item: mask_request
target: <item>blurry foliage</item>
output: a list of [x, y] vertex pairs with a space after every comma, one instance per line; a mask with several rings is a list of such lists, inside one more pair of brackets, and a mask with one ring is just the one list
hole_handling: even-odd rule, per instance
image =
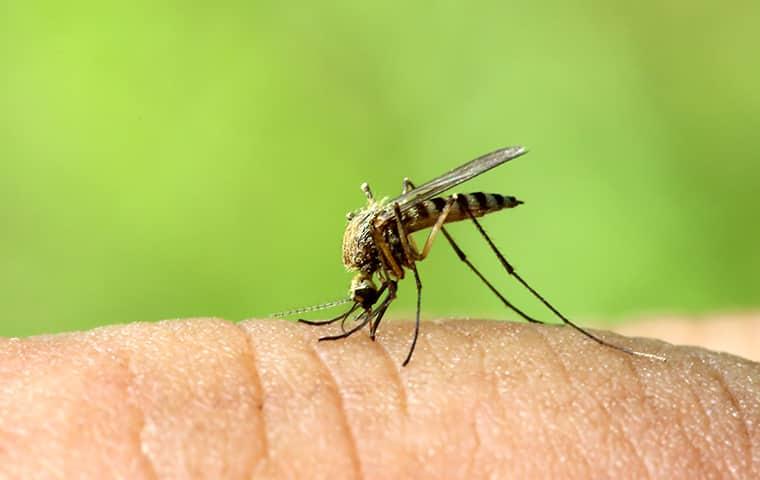
[[[758, 2], [467, 2], [219, 2], [206, 4], [138, 2], [2, 2], [0, 19], [0, 335], [19, 335], [87, 328], [109, 323], [209, 315], [238, 319], [342, 297], [350, 277], [339, 263], [344, 214], [365, 203], [357, 185], [368, 180], [378, 196], [398, 194], [403, 176], [422, 182], [482, 153], [509, 144], [526, 144], [532, 153], [465, 185], [460, 191], [493, 191], [518, 196], [526, 205], [485, 219], [483, 224], [524, 276], [571, 316], [612, 318], [650, 311], [694, 312], [760, 305], [759, 155], [760, 85]], [[424, 314], [511, 317], [441, 241], [419, 269], [424, 282]], [[543, 318], [549, 316], [503, 275], [490, 252], [468, 224], [450, 228], [470, 256], [517, 303]], [[413, 305], [412, 281], [403, 283], [394, 317], [408, 316]]]

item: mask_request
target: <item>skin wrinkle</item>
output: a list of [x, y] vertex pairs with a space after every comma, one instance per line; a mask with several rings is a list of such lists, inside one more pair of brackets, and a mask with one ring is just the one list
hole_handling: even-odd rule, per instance
[[[479, 416], [482, 412], [478, 403], [476, 407], [472, 420], [472, 427], [475, 444], [470, 455], [470, 460], [465, 470], [465, 478], [473, 478], [473, 473], [475, 469], [475, 462], [476, 462], [483, 443], [478, 423]], [[475, 342], [476, 351], [479, 352], [479, 364], [478, 368], [481, 373], [490, 380], [485, 383], [490, 386], [492, 390], [495, 390], [495, 379], [485, 370], [485, 351], [482, 342]], [[445, 329], [453, 332], [466, 341], [468, 345], [473, 345], [472, 337], [462, 332], [459, 324], [449, 322], [445, 322], [440, 325]]]
[[[429, 335], [426, 333], [421, 333], [419, 337], [416, 349], [420, 350], [424, 350], [433, 356], [441, 369], [450, 363], [442, 355], [431, 341]], [[421, 348], [423, 343], [426, 348]]]
[[147, 479], [157, 480], [158, 476], [153, 458], [149, 454], [147, 445], [145, 441], [145, 434], [147, 422], [147, 415], [141, 402], [136, 401], [134, 390], [137, 386], [136, 377], [131, 354], [126, 349], [122, 354], [126, 359], [127, 367], [126, 369], [128, 377], [127, 386], [125, 392], [127, 403], [133, 406], [140, 416], [139, 418], [138, 433], [135, 439], [139, 451], [144, 463], [148, 469], [147, 474]]
[[394, 383], [395, 383], [400, 393], [399, 398], [400, 408], [403, 418], [408, 417], [408, 398], [406, 388], [402, 380], [398, 364], [394, 361], [389, 352], [381, 341], [375, 341], [374, 343], [384, 359], [389, 369], [393, 374]]
[[349, 448], [348, 455], [354, 468], [355, 478], [363, 479], [364, 477], [362, 465], [358, 450], [358, 442], [348, 420], [348, 416], [342, 392], [335, 376], [315, 346], [311, 345], [310, 351], [319, 364], [324, 368], [327, 380], [331, 383], [334, 388], [336, 399], [337, 408], [340, 413], [346, 437], [347, 437]]
[[[684, 424], [682, 411], [676, 411], [674, 420], [668, 416], [668, 420], [672, 420], [677, 427], [675, 431], [679, 438], [679, 443], [685, 445], [685, 448], [690, 448], [697, 456], [701, 464], [700, 449], [696, 446], [688, 434], [688, 430]], [[669, 375], [665, 381], [667, 384], [672, 385], [679, 383], [677, 377], [672, 379]], [[666, 411], [661, 413], [653, 418], [661, 418], [663, 413], [671, 413]], [[657, 439], [661, 442], [668, 439], [661, 436]], [[656, 405], [652, 404], [656, 414], [658, 409]], [[664, 397], [659, 397], [664, 400]]]
[[[702, 421], [706, 421], [708, 425], [712, 426], [713, 422], [709, 415], [702, 399], [692, 381], [686, 381], [685, 383], [692, 399], [696, 399], [696, 403], [699, 407]], [[704, 446], [697, 442], [692, 441], [691, 443], [698, 453], [698, 458], [703, 472], [710, 470], [716, 475], [720, 474], [712, 463], [707, 464], [704, 460], [705, 456], [711, 457], [709, 450], [712, 443], [708, 443], [706, 450]], [[688, 377], [692, 377], [693, 362], [689, 362], [689, 373]], [[721, 456], [720, 462], [727, 466], [724, 459]], [[689, 356], [688, 359], [692, 361], [694, 360], [693, 356]], [[679, 422], [683, 430], [684, 426], [683, 423], [679, 421]], [[692, 436], [687, 433], [687, 438]], [[684, 432], [690, 432], [686, 428]]]
[[721, 370], [721, 359], [719, 355], [712, 354], [702, 357], [704, 363], [708, 365], [712, 370], [718, 373], [720, 379], [727, 385], [740, 408], [738, 412], [749, 439], [748, 454], [749, 463], [747, 470], [753, 472], [755, 476], [760, 476], [760, 455], [757, 455], [760, 437], [758, 428], [757, 416], [753, 417], [752, 413], [760, 410], [760, 374], [757, 370], [758, 362], [748, 361], [739, 357], [732, 357], [731, 365], [739, 370], [727, 369]]
[[[748, 468], [737, 468], [748, 456], [754, 463], [760, 459], [752, 455], [760, 444], [755, 421], [760, 413], [758, 395], [759, 365], [696, 349], [666, 347], [670, 361], [666, 365], [659, 362], [641, 363], [627, 355], [619, 356], [605, 353], [605, 349], [562, 329], [551, 330], [529, 325], [508, 325], [472, 322], [466, 326], [462, 323], [443, 326], [453, 331], [471, 332], [468, 343], [460, 336], [443, 337], [436, 324], [427, 324], [428, 344], [436, 346], [440, 353], [455, 354], [463, 363], [448, 361], [449, 370], [464, 374], [460, 378], [479, 381], [472, 384], [480, 389], [468, 393], [469, 409], [461, 410], [457, 427], [458, 437], [467, 440], [467, 449], [457, 455], [460, 467], [452, 464], [458, 475], [469, 461], [475, 467], [466, 474], [477, 476], [505, 470], [529, 472], [534, 476], [541, 472], [579, 474], [582, 460], [574, 455], [573, 449], [579, 445], [575, 435], [565, 435], [557, 426], [567, 422], [567, 414], [577, 419], [589, 412], [593, 415], [599, 406], [587, 401], [580, 406], [581, 411], [571, 412], [561, 405], [568, 405], [567, 387], [562, 385], [559, 368], [543, 355], [540, 343], [524, 331], [536, 329], [546, 333], [545, 341], [561, 353], [570, 372], [576, 376], [595, 372], [602, 374], [584, 377], [577, 385], [583, 394], [606, 393], [610, 388], [616, 393], [631, 391], [631, 395], [623, 405], [630, 408], [631, 415], [619, 416], [623, 425], [631, 428], [633, 439], [642, 447], [655, 478], [687, 475], [699, 477], [729, 476], [720, 461], [722, 455], [729, 455], [727, 464], [736, 469], [734, 475], [739, 478], [752, 478], [759, 473], [756, 464], [750, 463]], [[39, 472], [42, 465], [48, 464], [57, 469], [57, 460], [65, 462], [68, 468], [81, 468], [83, 459], [100, 460], [94, 454], [113, 444], [103, 434], [117, 434], [122, 447], [129, 450], [129, 457], [118, 457], [129, 462], [98, 466], [105, 475], [117, 475], [129, 467], [135, 476], [141, 478], [147, 467], [142, 467], [142, 454], [152, 454], [156, 461], [153, 465], [158, 472], [170, 476], [179, 470], [162, 470], [164, 459], [158, 454], [182, 455], [182, 451], [193, 444], [208, 446], [201, 436], [190, 439], [174, 452], [165, 450], [172, 444], [173, 438], [163, 437], [160, 443], [148, 441], [148, 451], [137, 451], [135, 439], [141, 437], [147, 426], [148, 438], [156, 434], [156, 426], [163, 430], [162, 423], [155, 423], [157, 413], [153, 406], [163, 403], [150, 403], [155, 394], [163, 394], [169, 401], [175, 398], [176, 376], [167, 376], [168, 383], [155, 383], [149, 380], [156, 374], [161, 375], [169, 368], [189, 376], [195, 396], [187, 397], [214, 400], [205, 403], [209, 408], [195, 412], [181, 407], [165, 411], [176, 422], [199, 418], [190, 415], [213, 417], [223, 411], [214, 409], [217, 404], [233, 397], [215, 395], [215, 391], [203, 387], [207, 382], [196, 383], [198, 370], [191, 368], [193, 358], [209, 360], [209, 355], [229, 352], [221, 357], [225, 362], [210, 362], [218, 367], [208, 372], [214, 376], [221, 374], [219, 367], [226, 369], [235, 362], [237, 370], [234, 392], [244, 392], [238, 398], [247, 404], [255, 403], [256, 394], [250, 386], [237, 389], [238, 385], [254, 381], [246, 367], [247, 362], [246, 347], [232, 327], [224, 329], [216, 339], [233, 338], [231, 351], [211, 348], [214, 343], [206, 343], [210, 350], [204, 354], [205, 346], [197, 356], [186, 354], [197, 350], [198, 344], [188, 343], [189, 335], [171, 335], [164, 344], [157, 345], [153, 350], [157, 352], [170, 351], [173, 344], [179, 348], [170, 354], [142, 358], [142, 354], [155, 334], [145, 335], [147, 328], [160, 330], [174, 329], [176, 324], [192, 324], [194, 335], [208, 332], [203, 323], [191, 322], [178, 322], [146, 326], [141, 325], [109, 327], [87, 335], [98, 348], [96, 354], [69, 340], [84, 334], [76, 333], [43, 341], [39, 338], [21, 340], [25, 348], [17, 354], [0, 342], [0, 369], [4, 362], [7, 366], [0, 378], [6, 377], [16, 383], [7, 382], [6, 399], [0, 398], [0, 404], [17, 414], [6, 416], [1, 423], [10, 432], [29, 430], [35, 433], [36, 440], [28, 442], [19, 448], [13, 437], [0, 435], [0, 458], [4, 448], [8, 451], [0, 468], [0, 478], [8, 474], [14, 463], [18, 462], [19, 467], [30, 466]], [[377, 447], [383, 449], [383, 442], [393, 442], [396, 437], [382, 438], [382, 429], [367, 431], [357, 420], [375, 405], [374, 401], [357, 404], [352, 396], [347, 377], [337, 368], [346, 366], [357, 373], [350, 384], [360, 393], [364, 387], [389, 389], [394, 387], [394, 380], [386, 377], [380, 384], [371, 376], [362, 377], [363, 360], [371, 359], [373, 367], [385, 369], [385, 362], [375, 355], [368, 340], [357, 343], [368, 348], [329, 349], [319, 348], [320, 356], [331, 366], [348, 408], [346, 422], [355, 427], [356, 448], [367, 454], [366, 432], [378, 441]], [[269, 386], [268, 378], [272, 372], [267, 370], [263, 358], [273, 361], [291, 358], [291, 350], [304, 353], [292, 364], [287, 376], [297, 375], [304, 363], [311, 366], [308, 378], [320, 377], [323, 386], [324, 399], [331, 403], [335, 401], [333, 390], [321, 374], [322, 369], [312, 357], [309, 347], [318, 345], [313, 337], [309, 337], [313, 344], [303, 346], [282, 334], [268, 343], [255, 343], [254, 361], [262, 382]], [[410, 368], [399, 370], [402, 381], [406, 381], [409, 407], [415, 413], [418, 406], [424, 407], [426, 398], [417, 395], [414, 385], [431, 385], [424, 380], [438, 377], [442, 372], [435, 371], [436, 363], [429, 349], [420, 349]], [[513, 416], [522, 412], [530, 429], [519, 430], [545, 442], [545, 454], [536, 462], [530, 454], [532, 449], [526, 449], [523, 458], [510, 456], [522, 439], [513, 433], [511, 425], [520, 426], [521, 419]], [[43, 459], [34, 459], [36, 447], [57, 432], [62, 432], [69, 437], [61, 437], [68, 448]], [[219, 450], [227, 457], [219, 457], [219, 461], [238, 462], [239, 472], [248, 475], [250, 458], [258, 458], [260, 454], [250, 454], [242, 448]], [[382, 346], [387, 347], [389, 354], [404, 350], [408, 325], [403, 328], [397, 324]], [[245, 437], [232, 437], [229, 430], [211, 432], [215, 442], [223, 442], [227, 439], [237, 438], [234, 445], [247, 438], [253, 443], [259, 443], [258, 426], [244, 427]], [[479, 435], [482, 449], [468, 458], [471, 448], [469, 437], [469, 416], [480, 411]], [[311, 423], [304, 434], [328, 427], [336, 434], [343, 435], [340, 413], [333, 411], [328, 424]], [[20, 415], [49, 399], [49, 406], [38, 413], [47, 416], [51, 430], [45, 430], [47, 423], [39, 425], [29, 421], [33, 417]], [[325, 468], [325, 461], [334, 464], [336, 455], [342, 457], [350, 445], [334, 450], [335, 456], [323, 453], [324, 463], [318, 457], [313, 462], [315, 476]], [[119, 406], [118, 414], [128, 425], [127, 429], [111, 430], [118, 418], [105, 418], [103, 414], [110, 406]], [[702, 419], [695, 399], [691, 398], [694, 394], [703, 396], [713, 421], [710, 425]], [[443, 429], [433, 421], [430, 425], [435, 436], [429, 439], [435, 442], [445, 438], [451, 443], [451, 430]], [[398, 458], [411, 468], [407, 458], [417, 452], [413, 449], [401, 450], [391, 456], [381, 457], [392, 463]], [[431, 396], [451, 395], [445, 383], [436, 382], [436, 388], [427, 390]], [[382, 469], [371, 470], [367, 455], [361, 457], [366, 475], [382, 477]], [[598, 415], [599, 423], [582, 432], [588, 436], [609, 426]], [[57, 408], [64, 401], [87, 408], [78, 416], [70, 414], [80, 410]], [[347, 458], [339, 472], [349, 478], [355, 473]], [[594, 436], [595, 441], [588, 444], [608, 454], [615, 453], [605, 444], [597, 444], [599, 436]], [[77, 425], [91, 427], [95, 434], [84, 437], [77, 435]], [[288, 417], [286, 412], [279, 421], [281, 426], [300, 423], [298, 418]], [[285, 460], [295, 463], [303, 462], [297, 451], [290, 450]], [[425, 428], [408, 430], [409, 438], [432, 433]], [[568, 452], [552, 452], [552, 445], [570, 442]], [[145, 406], [140, 411], [132, 410], [131, 405], [123, 403], [125, 391], [138, 407]], [[249, 421], [250, 415], [258, 413], [256, 404], [247, 414], [237, 416], [238, 421]], [[610, 360], [600, 372], [593, 362], [604, 361], [601, 355], [609, 355]], [[270, 439], [278, 426], [269, 415]], [[270, 411], [275, 404], [273, 392], [269, 392], [267, 407]], [[605, 404], [616, 415], [618, 405], [613, 400]], [[475, 347], [489, 355], [485, 360], [479, 359]], [[634, 459], [624, 456], [617, 465], [625, 465]], [[495, 382], [501, 378], [507, 379], [502, 390]], [[289, 331], [289, 326], [272, 326], [278, 331]], [[308, 388], [308, 382], [301, 382], [292, 388]], [[504, 397], [495, 398], [489, 394], [491, 388]], [[129, 355], [119, 358], [118, 353], [133, 352], [134, 359]], [[612, 378], [611, 386], [601, 381], [603, 377]], [[576, 361], [577, 353], [580, 368], [569, 367]], [[418, 369], [415, 360], [422, 366], [428, 365], [432, 368]], [[560, 389], [551, 399], [547, 396], [556, 389]], [[552, 417], [553, 410], [565, 417]], [[219, 326], [211, 325], [211, 331], [219, 331]], [[555, 437], [548, 442], [544, 439], [544, 435]], [[112, 392], [108, 398], [98, 392]], [[90, 414], [98, 423], [88, 422]], [[626, 366], [636, 373], [629, 376]], [[231, 384], [218, 384], [226, 390]], [[342, 441], [345, 437], [333, 436], [335, 440]], [[521, 401], [514, 405], [506, 403], [514, 400]], [[188, 433], [180, 429], [176, 434], [183, 435]], [[381, 401], [384, 396], [379, 394], [374, 396]], [[636, 394], [637, 390], [643, 392], [640, 399]], [[737, 448], [745, 448], [747, 452], [738, 452]], [[628, 474], [635, 472], [636, 464], [630, 463], [634, 468]], [[499, 422], [498, 427], [491, 422], [495, 419]], [[245, 337], [256, 341], [255, 335]], [[126, 377], [127, 367], [132, 377]], [[522, 385], [533, 389], [521, 390]], [[561, 463], [576, 459], [572, 464]], [[734, 412], [741, 414], [741, 418], [735, 417]], [[64, 474], [66, 470], [60, 469], [57, 473]], [[272, 352], [265, 352], [269, 344]], [[490, 408], [495, 408], [492, 419]], [[566, 432], [570, 433], [574, 430], [567, 427]], [[0, 391], [5, 383], [0, 381]], [[40, 399], [31, 404], [30, 399]], [[28, 383], [35, 379], [40, 383]], [[625, 361], [610, 361], [619, 358]], [[516, 404], [520, 411], [513, 410]], [[59, 383], [48, 383], [48, 379]], [[401, 415], [397, 410], [393, 416]], [[124, 333], [125, 328], [133, 331]], [[451, 401], [458, 402], [452, 395]], [[236, 425], [228, 424], [234, 430]]]
[[188, 478], [207, 476], [227, 478], [242, 478], [249, 473], [249, 463], [261, 448], [256, 422], [260, 421], [253, 400], [254, 393], [246, 363], [246, 345], [237, 328], [230, 322], [210, 318], [185, 321], [169, 321], [152, 324], [134, 324], [122, 327], [109, 327], [116, 341], [127, 346], [132, 353], [133, 371], [137, 374], [135, 397], [145, 408], [147, 424], [143, 437], [159, 477]]
[[[572, 390], [577, 392], [577, 389], [571, 377], [570, 373], [561, 357], [560, 353], [556, 350], [554, 346], [548, 339], [543, 329], [531, 328], [531, 329], [541, 341], [547, 351], [554, 360], [554, 363], [559, 366], [560, 373], [564, 378], [565, 383], [570, 386]], [[586, 453], [585, 449], [579, 449], [582, 458], [586, 468], [584, 477], [589, 477], [592, 471], [591, 461]], [[578, 425], [573, 422], [578, 438], [583, 438], [582, 432]]]
[[[718, 386], [724, 393], [725, 396], [736, 413], [736, 417], [741, 429], [741, 437], [742, 449], [746, 452], [743, 461], [743, 465], [737, 465], [745, 471], [751, 464], [751, 441], [745, 420], [745, 416], [739, 405], [737, 400], [733, 392], [728, 386], [720, 374], [713, 368], [704, 362], [701, 363], [706, 369], [707, 376], [713, 379]], [[735, 471], [727, 464], [728, 470], [732, 472], [736, 478], [743, 478], [744, 474]]]
[[[677, 432], [686, 440], [686, 444], [692, 448], [702, 467], [702, 471], [709, 469], [718, 475], [722, 474], [720, 469], [716, 469], [715, 461], [704, 462], [704, 458], [713, 458], [717, 452], [715, 448], [717, 437], [709, 432], [715, 431], [713, 418], [708, 413], [700, 393], [703, 389], [697, 389], [692, 379], [702, 379], [706, 381], [705, 376], [711, 378], [709, 368], [706, 373], [698, 368], [695, 370], [695, 359], [699, 361], [696, 366], [704, 366], [704, 356], [690, 352], [691, 348], [684, 348], [676, 347], [673, 352], [682, 352], [681, 357], [684, 361], [684, 374], [676, 377], [675, 381], [667, 381], [671, 385], [685, 385], [693, 402], [681, 401], [685, 405], [697, 403], [702, 414], [700, 419], [709, 425], [708, 435], [712, 439], [707, 439], [699, 435], [695, 438], [689, 434], [692, 430], [686, 426], [682, 420], [683, 414], [677, 413], [675, 421], [679, 428]], [[731, 468], [724, 456], [719, 456], [720, 460], [730, 473]], [[651, 405], [652, 401], [646, 401], [644, 405]], [[722, 426], [722, 419], [717, 423]], [[657, 418], [655, 411], [653, 418]], [[712, 378], [718, 382], [719, 379]]]
[[[77, 401], [82, 409], [90, 412], [97, 412], [95, 418], [106, 418], [110, 415], [117, 412], [123, 413], [124, 418], [130, 418], [130, 424], [126, 425], [124, 431], [127, 435], [124, 441], [132, 445], [136, 454], [136, 464], [145, 477], [151, 479], [158, 479], [154, 461], [147, 453], [142, 439], [146, 421], [145, 411], [139, 403], [135, 401], [133, 393], [136, 383], [130, 355], [128, 350], [119, 348], [113, 349], [107, 348], [100, 350], [96, 342], [92, 342], [92, 336], [85, 336], [85, 338], [73, 340], [77, 348], [87, 352], [98, 359], [87, 361], [87, 365], [81, 372], [85, 378], [89, 378], [90, 366], [103, 363], [95, 375], [103, 374], [106, 378], [98, 378], [95, 382], [105, 380], [111, 385], [120, 383], [124, 380], [124, 387], [115, 392], [117, 400], [113, 402], [104, 402], [94, 390], [86, 389], [80, 393], [78, 400], [73, 397], [68, 400]], [[111, 442], [110, 438], [102, 438], [98, 436], [94, 440], [98, 445], [94, 447], [93, 451], [99, 451], [98, 456], [103, 458], [104, 452], [98, 450]], [[63, 476], [70, 475], [72, 470], [70, 463], [64, 470]], [[87, 427], [103, 427], [104, 425], [94, 422]], [[109, 465], [109, 474], [116, 474], [115, 470]], [[75, 365], [73, 369], [78, 369], [79, 365]], [[73, 471], [78, 471], [75, 466]], [[121, 410], [125, 407], [126, 412]]]
[[[629, 435], [624, 423], [619, 421], [610, 411], [606, 403], [599, 400], [593, 394], [591, 397], [596, 405], [598, 406], [600, 411], [608, 420], [610, 426], [616, 425], [622, 434], [618, 436], [629, 448], [639, 465], [641, 470], [647, 473], [647, 478], [651, 478], [649, 471], [638, 448], [636, 446]], [[609, 432], [613, 428], [609, 428]]]
[[469, 461], [465, 469], [465, 478], [473, 478], [473, 473], [476, 460], [477, 462], [478, 454], [482, 447], [482, 438], [478, 426], [478, 417], [480, 413], [479, 404], [474, 414], [472, 423], [472, 427], [475, 444], [472, 450]]
[[[550, 453], [557, 459], [565, 458], [561, 447], [555, 442], [549, 428], [553, 421], [547, 415], [543, 415], [543, 410], [539, 407], [536, 411], [535, 419], [533, 420], [537, 425], [540, 424], [540, 430], [542, 434], [543, 445], [547, 445], [554, 453]], [[538, 377], [542, 379], [545, 375], [543, 370], [544, 366], [538, 362], [540, 355], [531, 354], [525, 357], [524, 361], [521, 357], [517, 363], [518, 367], [524, 382], [527, 381], [528, 375], [525, 371], [530, 370], [538, 372]], [[547, 346], [547, 341], [543, 338], [539, 338], [536, 333], [530, 333], [527, 337], [538, 338], [538, 342], [537, 347], [537, 351], [541, 349], [541, 345]], [[530, 326], [525, 326], [515, 340], [520, 341], [524, 336], [524, 332], [531, 330]], [[497, 389], [498, 398], [503, 402], [505, 398], [503, 393]], [[543, 397], [539, 400], [545, 400]]]
[[[692, 391], [700, 398], [700, 403], [702, 406], [704, 412], [708, 419], [711, 431], [715, 430], [714, 426], [716, 422], [713, 415], [708, 415], [707, 408], [701, 396], [692, 387]], [[724, 466], [726, 472], [734, 474], [732, 466], [728, 459], [725, 456], [721, 455], [721, 462]], [[708, 370], [700, 373], [700, 378], [706, 381], [712, 380], [716, 383], [710, 371]], [[709, 446], [711, 447], [715, 445], [715, 441], [710, 441]], [[699, 366], [704, 366], [701, 357], [700, 360]], [[722, 389], [719, 383], [718, 385], [718, 389]], [[733, 477], [737, 479], [741, 477]]]
[[[724, 386], [722, 381], [715, 377], [714, 372], [707, 368], [706, 377], [715, 381], [720, 389], [726, 393], [730, 403], [737, 413], [739, 413], [735, 399], [731, 393]], [[707, 417], [710, 424], [712, 426], [714, 422], [711, 415], [708, 414], [700, 395], [691, 386], [691, 390], [697, 398], [699, 397], [700, 404], [702, 407], [703, 414]], [[733, 472], [731, 466], [728, 462], [725, 457], [721, 456], [722, 463], [725, 467], [727, 472], [731, 473], [736, 478], [742, 478], [736, 476], [736, 472]], [[705, 366], [705, 364], [700, 357], [700, 365]], [[741, 418], [739, 423], [742, 423]]]
[[[626, 427], [626, 422], [620, 420], [610, 412], [608, 405], [605, 402], [599, 401], [595, 395], [590, 396], [599, 409], [608, 419], [607, 423], [611, 426], [616, 425], [622, 434], [619, 437], [629, 448], [640, 465], [641, 470], [647, 474], [647, 478], [652, 478], [652, 474], [643, 457], [640, 450], [631, 438], [634, 438]], [[638, 391], [638, 396], [641, 400], [640, 405], [644, 405], [647, 403], [644, 397], [641, 384], [638, 380], [636, 371], [633, 365], [633, 359], [631, 355], [621, 352], [617, 352], [624, 365], [628, 366], [634, 377], [634, 389]], [[596, 385], [587, 385], [586, 391], [594, 391], [603, 385]], [[612, 379], [607, 377], [603, 384], [612, 385]], [[599, 331], [594, 333], [599, 336]]]
[[262, 444], [262, 451], [259, 458], [252, 458], [250, 469], [251, 474], [250, 478], [253, 478], [260, 465], [270, 460], [270, 452], [266, 414], [266, 395], [264, 391], [254, 346], [250, 333], [237, 323], [234, 325], [240, 332], [244, 339], [247, 347], [246, 358], [249, 364], [247, 366], [250, 372], [250, 379], [254, 386], [260, 397], [256, 403], [261, 420], [260, 436]]
[[[633, 390], [638, 391], [638, 396], [641, 400], [640, 403], [646, 413], [645, 418], [650, 418], [652, 410], [651, 403], [647, 400], [646, 391], [639, 372], [636, 366], [633, 358], [629, 355], [622, 355], [623, 363], [632, 374], [627, 377], [633, 380]], [[636, 455], [640, 460], [648, 479], [655, 478], [653, 474], [652, 469], [645, 457], [635, 443], [632, 440], [630, 443]], [[629, 435], [629, 431], [625, 426], [625, 422], [620, 425], [625, 437]], [[651, 423], [648, 422], [650, 427], [651, 429]]]
[[464, 344], [468, 346], [475, 346], [474, 351], [479, 352], [480, 366], [480, 371], [487, 373], [485, 370], [485, 351], [482, 342], [473, 342], [472, 335], [467, 334], [466, 332], [462, 330], [461, 325], [453, 322], [443, 322], [438, 326], [446, 330], [455, 333], [460, 338], [465, 340]]
[[[502, 380], [509, 381], [510, 377], [516, 376], [517, 385], [531, 385], [531, 378], [542, 383], [547, 375], [543, 370], [545, 365], [539, 361], [541, 349], [541, 344], [545, 344], [544, 339], [538, 339], [538, 343], [534, 344], [537, 348], [531, 348], [531, 353], [525, 356], [519, 355], [510, 361], [509, 366], [518, 369], [505, 377], [492, 376], [493, 381], [492, 385], [498, 404], [508, 404], [513, 400], [508, 393], [498, 387], [498, 382]], [[550, 450], [546, 456], [558, 459], [564, 456], [561, 448], [551, 434], [549, 425], [553, 424], [548, 414], [548, 409], [537, 408], [531, 412], [534, 414], [533, 423], [539, 427], [539, 433], [532, 432], [532, 435], [537, 435], [541, 444]], [[520, 325], [519, 330], [510, 336], [514, 347], [529, 338], [537, 338], [535, 333], [528, 333], [532, 328], [528, 325]], [[535, 404], [545, 404], [546, 397], [542, 394], [532, 399]], [[508, 359], [492, 352], [495, 364]], [[511, 409], [502, 407], [502, 415], [511, 415]], [[540, 464], [541, 460], [526, 458], [534, 466]], [[513, 461], [522, 461], [513, 454], [508, 454], [507, 458]], [[518, 436], [514, 442], [520, 447], [524, 440]], [[519, 470], [523, 473], [517, 476], [525, 476], [526, 470]], [[548, 475], [545, 470], [543, 476]], [[522, 421], [518, 419], [518, 424]]]
[[544, 346], [546, 351], [549, 352], [554, 359], [556, 364], [560, 367], [559, 369], [560, 373], [564, 378], [565, 383], [570, 384], [572, 383], [569, 371], [560, 357], [559, 352], [555, 349], [553, 344], [549, 341], [547, 335], [541, 330], [543, 329], [530, 328], [531, 331], [535, 333], [535, 337], [539, 339]]

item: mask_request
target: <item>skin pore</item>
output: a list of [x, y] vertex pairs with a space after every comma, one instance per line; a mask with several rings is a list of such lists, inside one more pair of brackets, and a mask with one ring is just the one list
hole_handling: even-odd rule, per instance
[[104, 327], [85, 332], [0, 340], [0, 478], [540, 478], [750, 478], [760, 475], [760, 364], [727, 354], [598, 331], [603, 338], [634, 349], [668, 357], [666, 362], [638, 358], [598, 345], [566, 327], [459, 319], [423, 323], [413, 362], [401, 369], [413, 326], [405, 322], [386, 322], [375, 343], [362, 334], [337, 342], [315, 342], [326, 331], [285, 321], [253, 320], [236, 324], [217, 319], [195, 319]]

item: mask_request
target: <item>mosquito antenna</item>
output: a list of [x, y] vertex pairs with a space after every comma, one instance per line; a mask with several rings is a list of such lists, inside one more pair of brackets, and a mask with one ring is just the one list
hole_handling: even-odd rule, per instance
[[464, 210], [487, 242], [509, 275], [513, 276], [522, 285], [535, 297], [540, 301], [559, 318], [567, 325], [589, 338], [600, 344], [631, 355], [643, 357], [663, 361], [667, 359], [658, 355], [632, 350], [625, 347], [610, 343], [595, 335], [576, 324], [570, 320], [560, 312], [541, 295], [526, 282], [515, 270], [498, 249], [475, 217], [465, 205]]
[[347, 297], [342, 299], [336, 300], [330, 302], [304, 307], [303, 307], [285, 311], [277, 312], [270, 314], [270, 317], [280, 318], [289, 316], [322, 310], [330, 308], [347, 303], [352, 301], [351, 297]]

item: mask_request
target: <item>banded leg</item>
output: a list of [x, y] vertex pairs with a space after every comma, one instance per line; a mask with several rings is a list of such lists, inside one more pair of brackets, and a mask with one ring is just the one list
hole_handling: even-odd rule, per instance
[[[528, 315], [505, 298], [494, 286], [491, 282], [487, 280], [484, 276], [472, 263], [444, 227], [443, 224], [450, 209], [454, 202], [457, 202], [460, 197], [455, 193], [449, 200], [442, 211], [441, 215], [433, 228], [441, 231], [460, 260], [468, 266], [475, 274], [500, 300], [505, 306], [513, 311], [522, 318], [529, 322], [542, 324], [543, 322]], [[431, 231], [420, 258], [423, 259], [426, 257], [432, 245], [430, 238], [433, 235]], [[413, 183], [407, 178], [403, 179], [403, 192], [405, 193], [414, 187]], [[396, 217], [400, 217], [399, 212]]]
[[405, 254], [411, 263], [425, 259], [429, 253], [433, 243], [437, 235], [442, 229], [445, 222], [457, 197], [454, 195], [448, 199], [437, 219], [436, 223], [432, 226], [421, 252], [417, 250], [410, 235], [407, 233], [403, 223], [399, 205], [394, 203], [393, 207], [397, 227], [402, 247]]
[[622, 346], [615, 345], [604, 340], [588, 331], [571, 321], [559, 311], [525, 281], [515, 270], [495, 245], [476, 218], [471, 212], [465, 202], [461, 202], [460, 205], [474, 224], [509, 275], [513, 276], [522, 285], [535, 297], [540, 301], [559, 318], [567, 325], [589, 338], [600, 344], [632, 355], [655, 359], [664, 361], [665, 359], [657, 355], [634, 351]]
[[[414, 260], [418, 261], [426, 258], [438, 233], [442, 230], [443, 226], [447, 219], [454, 202], [455, 198], [451, 197], [444, 206], [435, 224], [432, 226], [421, 252], [417, 249], [413, 239], [410, 235], [406, 233], [402, 220], [399, 204], [393, 205], [398, 230], [402, 245], [402, 247], [410, 260]], [[415, 188], [414, 184], [406, 176], [402, 182], [402, 194], [407, 193]]]
[[402, 364], [402, 366], [406, 366], [410, 361], [416, 346], [419, 332], [421, 303], [421, 295], [422, 287], [420, 278], [415, 263], [412, 263], [411, 268], [413, 271], [415, 279], [417, 292], [417, 300], [416, 311], [415, 326], [413, 340], [406, 358]]
[[493, 285], [490, 281], [486, 279], [482, 273], [475, 267], [451, 236], [446, 229], [442, 229], [443, 234], [460, 260], [468, 266], [475, 274], [501, 301], [505, 306], [513, 311], [526, 321], [533, 323], [543, 324], [545, 323], [528, 315], [505, 298]]
[[392, 302], [396, 298], [397, 282], [392, 280], [388, 280], [388, 295], [386, 298], [376, 310], [375, 320], [370, 325], [370, 338], [374, 341], [376, 337], [376, 333], [380, 323], [385, 313]]

